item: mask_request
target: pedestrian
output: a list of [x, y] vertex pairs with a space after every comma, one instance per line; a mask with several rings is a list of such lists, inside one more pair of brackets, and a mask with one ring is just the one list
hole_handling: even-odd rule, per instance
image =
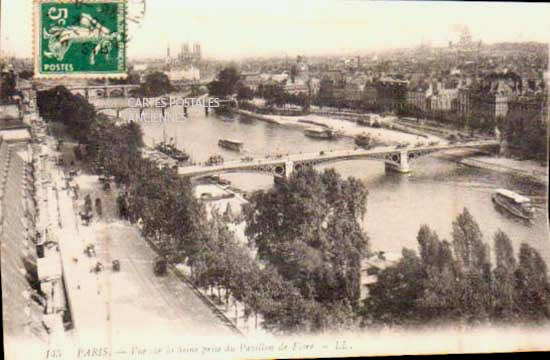
[[97, 211], [98, 216], [102, 216], [102, 203], [100, 198], [96, 198], [95, 203], [96, 213]]
[[85, 197], [84, 202], [84, 212], [88, 214], [92, 212], [92, 202], [91, 197], [88, 193]]

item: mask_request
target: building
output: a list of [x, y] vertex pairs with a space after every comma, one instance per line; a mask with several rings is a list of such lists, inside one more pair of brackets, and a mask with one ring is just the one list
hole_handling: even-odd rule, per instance
[[263, 81], [261, 74], [258, 72], [252, 72], [246, 73], [246, 72], [241, 74], [242, 80], [244, 85], [250, 88], [254, 91], [255, 91], [259, 88], [258, 87]]
[[471, 97], [470, 91], [470, 87], [460, 87], [458, 88], [457, 97], [457, 112], [460, 117], [465, 118], [469, 116], [471, 111], [470, 97]]
[[537, 96], [521, 96], [510, 100], [507, 105], [508, 111], [506, 116], [510, 119], [515, 119], [525, 121], [543, 123], [548, 123], [548, 109], [547, 105], [548, 95], [539, 95]]
[[321, 79], [314, 77], [310, 77], [309, 80], [309, 84], [311, 92], [310, 96], [317, 96], [319, 92]]
[[325, 79], [331, 80], [335, 88], [336, 87], [343, 87], [345, 83], [345, 77], [343, 72], [339, 70], [331, 70], [329, 71], [323, 71], [321, 74], [321, 79]]
[[336, 101], [341, 102], [355, 103], [358, 104], [361, 100], [362, 96], [362, 92], [358, 84], [352, 83], [347, 83], [342, 87], [333, 89], [333, 95]]
[[166, 65], [170, 68], [176, 68], [188, 66], [193, 65], [197, 66], [200, 62], [202, 57], [201, 49], [201, 45], [198, 43], [193, 44], [191, 52], [189, 43], [185, 43], [181, 45], [181, 49], [179, 53], [174, 57], [171, 53], [170, 47], [167, 47], [167, 52], [165, 61]]
[[294, 82], [288, 81], [284, 87], [284, 88], [287, 93], [296, 95], [300, 93], [309, 94], [309, 89], [306, 82], [302, 79], [300, 78], [296, 78]]
[[517, 96], [517, 90], [513, 89], [510, 84], [504, 81], [491, 81], [488, 85], [477, 87], [470, 95], [470, 104], [471, 102], [470, 114], [479, 117], [483, 120], [494, 120], [505, 117], [508, 112], [508, 104], [509, 100]]
[[401, 108], [406, 104], [407, 98], [407, 90], [409, 82], [405, 80], [401, 80], [387, 77], [383, 77], [374, 83], [377, 94], [377, 102], [381, 109], [387, 111], [395, 111]]
[[522, 91], [521, 79], [517, 74], [510, 72], [503, 72], [501, 73], [491, 73], [484, 78], [468, 86], [460, 86], [458, 90], [456, 105], [459, 116], [466, 118], [474, 117], [479, 118], [479, 121], [494, 120], [505, 117], [508, 114], [509, 102], [520, 95]]
[[363, 90], [362, 97], [362, 102], [364, 107], [368, 109], [374, 110], [378, 110], [378, 91], [374, 83], [375, 82], [367, 82]]
[[200, 80], [200, 70], [194, 66], [190, 66], [184, 69], [167, 71], [166, 74], [171, 82], [174, 83], [190, 81], [196, 81]]
[[424, 83], [409, 89], [407, 92], [406, 98], [407, 103], [424, 112], [428, 111], [428, 100], [431, 93], [431, 89], [429, 85]]
[[433, 111], [441, 111], [446, 112], [455, 110], [457, 107], [458, 89], [440, 89], [436, 92], [430, 96], [430, 109]]
[[361, 276], [360, 299], [368, 298], [370, 289], [378, 280], [378, 274], [383, 270], [390, 266], [394, 265], [401, 259], [401, 254], [397, 253], [387, 253], [380, 251], [375, 254], [361, 261]]
[[1, 255], [2, 305], [4, 338], [7, 344], [18, 338], [25, 337], [42, 344], [48, 344], [48, 336], [45, 325], [47, 316], [42, 298], [39, 292], [40, 287], [37, 271], [37, 256], [35, 242], [37, 211], [37, 204], [33, 197], [34, 185], [34, 173], [30, 153], [28, 129], [12, 129], [0, 130], [0, 243], [2, 248]]

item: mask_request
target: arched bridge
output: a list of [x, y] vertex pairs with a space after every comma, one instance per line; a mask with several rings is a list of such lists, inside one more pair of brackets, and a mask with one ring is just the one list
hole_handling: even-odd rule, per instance
[[131, 90], [136, 89], [140, 87], [140, 85], [130, 84], [124, 84], [116, 85], [113, 84], [109, 85], [99, 85], [77, 86], [70, 86], [66, 88], [74, 94], [79, 94], [83, 96], [87, 99], [91, 97], [128, 97]]
[[410, 172], [409, 163], [418, 157], [440, 151], [455, 149], [486, 149], [499, 147], [500, 143], [495, 139], [457, 144], [448, 144], [408, 148], [384, 147], [368, 150], [363, 149], [334, 151], [329, 153], [322, 153], [292, 154], [284, 157], [257, 159], [249, 161], [234, 161], [212, 166], [183, 166], [178, 169], [179, 175], [194, 177], [214, 174], [236, 172], [260, 172], [269, 173], [280, 176], [287, 176], [294, 171], [307, 166], [314, 166], [320, 164], [350, 160], [363, 159], [385, 160], [386, 170], [404, 173]]
[[[80, 94], [86, 98], [95, 97], [126, 97], [130, 96], [130, 91], [139, 88], [140, 84], [109, 84], [107, 85], [92, 85], [72, 86], [66, 87], [74, 94]], [[194, 81], [192, 82], [174, 82], [173, 85], [177, 91], [186, 91], [191, 92], [193, 87], [207, 86], [208, 82]]]

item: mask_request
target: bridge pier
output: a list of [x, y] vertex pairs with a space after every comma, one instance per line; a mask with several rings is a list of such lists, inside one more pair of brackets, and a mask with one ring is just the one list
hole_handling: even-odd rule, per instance
[[285, 164], [285, 178], [289, 178], [290, 176], [294, 170], [294, 163], [291, 161], [286, 161]]
[[206, 116], [210, 115], [209, 114], [209, 107], [207, 106], [204, 107], [205, 115]]
[[184, 116], [187, 117], [188, 115], [188, 110], [187, 106], [183, 106]]
[[88, 101], [89, 97], [89, 89], [87, 88], [84, 89], [85, 93], [85, 97]]
[[399, 155], [395, 154], [391, 155], [391, 159], [386, 159], [385, 164], [385, 168], [386, 172], [408, 173], [410, 173], [409, 158], [408, 160], [409, 154], [407, 151], [400, 151]]

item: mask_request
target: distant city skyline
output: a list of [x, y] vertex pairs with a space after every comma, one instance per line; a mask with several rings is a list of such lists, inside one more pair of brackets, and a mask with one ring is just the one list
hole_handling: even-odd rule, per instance
[[[297, 1], [284, 0], [274, 1], [263, 1], [235, 0], [230, 2], [219, 0], [209, 0], [200, 2], [185, 0], [146, 0], [146, 14], [140, 28], [134, 31], [128, 50], [128, 58], [165, 57], [168, 45], [174, 54], [178, 52], [184, 42], [201, 44], [204, 58], [233, 59], [256, 56], [314, 55], [369, 52], [395, 48], [410, 48], [426, 43], [436, 46], [447, 46], [449, 41], [456, 42], [460, 39], [460, 26], [468, 26], [473, 40], [485, 43], [533, 41], [546, 42], [550, 37], [550, 4], [509, 3], [409, 2], [311, 0]], [[2, 54], [23, 57], [32, 57], [32, 1], [2, 1], [0, 44]]]

